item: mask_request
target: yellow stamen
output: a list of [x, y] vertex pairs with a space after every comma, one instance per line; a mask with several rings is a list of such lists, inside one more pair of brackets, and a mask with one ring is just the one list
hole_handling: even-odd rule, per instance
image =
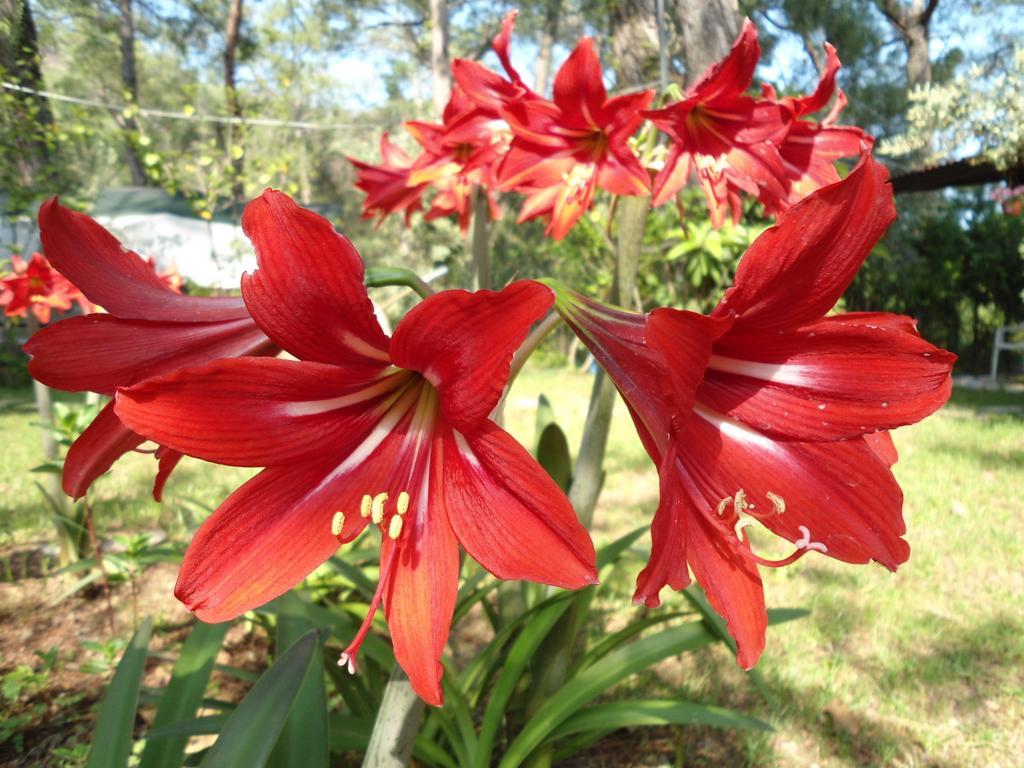
[[362, 497], [360, 507], [360, 517], [365, 518], [370, 517], [372, 500], [370, 495], [367, 494]]
[[331, 526], [331, 534], [336, 537], [340, 535], [344, 525], [345, 517], [342, 512], [338, 511], [333, 515]]
[[401, 532], [403, 524], [403, 519], [397, 515], [393, 515], [390, 521], [388, 531], [388, 536], [393, 540], [397, 539]]
[[397, 514], [401, 516], [407, 513], [410, 501], [410, 497], [408, 493], [402, 490], [399, 495], [397, 501]]
[[724, 498], [718, 503], [716, 512], [719, 516], [723, 515], [727, 506], [733, 501], [731, 496]]
[[371, 516], [373, 524], [379, 524], [383, 521], [384, 505], [388, 497], [388, 492], [382, 492], [372, 498], [371, 507]]

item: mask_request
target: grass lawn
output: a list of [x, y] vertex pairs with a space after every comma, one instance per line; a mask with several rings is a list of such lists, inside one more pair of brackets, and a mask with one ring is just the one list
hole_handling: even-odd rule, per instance
[[[1016, 526], [1024, 516], [1024, 395], [957, 391], [951, 404], [925, 423], [894, 433], [901, 458], [894, 470], [904, 490], [911, 559], [895, 576], [879, 566], [850, 566], [812, 555], [789, 568], [763, 571], [768, 605], [809, 608], [809, 618], [771, 630], [760, 667], [774, 694], [770, 703], [758, 696], [723, 647], [688, 657], [681, 666], [643, 682], [653, 696], [680, 692], [693, 699], [735, 707], [773, 722], [775, 734], [755, 735], [688, 729], [680, 735], [686, 765], [813, 766], [1017, 766], [1024, 751], [1024, 618], [1019, 604], [1024, 593], [1024, 541]], [[148, 456], [134, 454], [96, 485], [94, 509], [104, 530], [162, 528], [180, 536], [252, 471], [210, 467], [186, 458], [168, 485], [164, 506], [147, 497], [155, 462]], [[46, 513], [28, 470], [40, 461], [28, 392], [0, 393], [0, 504], [6, 545], [48, 536]], [[618, 404], [609, 446], [608, 479], [595, 519], [595, 537], [599, 543], [648, 522], [657, 498], [657, 478], [634, 434], [624, 407]], [[527, 445], [533, 445], [535, 404], [539, 393], [547, 394], [574, 447], [578, 443], [592, 378], [563, 370], [527, 370], [514, 385], [504, 410], [509, 429]], [[645, 553], [638, 552], [624, 581], [633, 579]], [[638, 613], [624, 598], [618, 622]], [[681, 607], [682, 600], [665, 593], [667, 607]]]

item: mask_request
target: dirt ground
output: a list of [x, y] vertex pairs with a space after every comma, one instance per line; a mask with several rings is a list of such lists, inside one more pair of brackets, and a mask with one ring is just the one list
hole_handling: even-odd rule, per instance
[[[189, 613], [171, 596], [177, 568], [164, 564], [147, 569], [134, 592], [128, 583], [112, 586], [109, 603], [101, 587], [86, 591], [52, 604], [74, 581], [66, 577], [40, 578], [37, 567], [28, 569], [36, 577], [0, 582], [0, 675], [0, 679], [22, 679], [15, 670], [29, 668], [38, 674], [13, 702], [6, 694], [0, 701], [0, 715], [16, 732], [0, 745], [0, 768], [36, 766], [62, 768], [81, 765], [95, 721], [95, 709], [113, 664], [119, 657], [124, 643], [110, 643], [112, 637], [127, 641], [141, 617], [152, 616], [155, 624], [149, 651], [155, 655], [178, 648], [194, 622]], [[261, 670], [268, 653], [266, 639], [238, 624], [231, 628], [218, 662], [255, 671]], [[142, 688], [160, 689], [169, 681], [173, 662], [150, 658]], [[234, 678], [214, 674], [219, 697], [238, 700], [247, 688]], [[152, 707], [142, 707], [136, 725], [140, 733], [156, 712]], [[11, 559], [12, 552], [0, 554], [16, 563], [24, 550]]]

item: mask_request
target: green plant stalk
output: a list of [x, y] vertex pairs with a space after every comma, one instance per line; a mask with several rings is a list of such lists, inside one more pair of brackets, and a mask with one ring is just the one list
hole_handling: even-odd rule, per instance
[[473, 214], [471, 236], [472, 272], [472, 290], [490, 290], [492, 286], [492, 281], [489, 251], [489, 207], [487, 193], [478, 186], [473, 190], [471, 203], [473, 208]]
[[399, 267], [368, 267], [365, 272], [364, 284], [368, 287], [404, 286], [414, 291], [422, 298], [432, 295], [435, 291], [431, 286], [410, 269]]
[[[54, 510], [54, 521], [60, 553], [61, 566], [66, 566], [79, 560], [81, 539], [80, 531], [76, 534], [66, 520], [67, 514], [67, 506], [61, 485], [60, 475], [53, 473], [47, 473], [43, 483]], [[33, 378], [34, 395], [41, 431], [44, 460], [48, 462], [59, 462], [60, 458], [58, 445], [54, 435], [55, 423], [52, 397], [50, 388]], [[27, 332], [29, 339], [40, 329], [39, 321], [30, 312], [27, 319]]]
[[[601, 369], [596, 376], [569, 496], [582, 523], [589, 529], [604, 478], [604, 462], [616, 394], [614, 384]], [[537, 655], [538, 661], [526, 703], [527, 721], [539, 710], [551, 695], [563, 686], [594, 596], [595, 588], [591, 587], [581, 591], [545, 640]], [[618, 222], [612, 302], [621, 306], [632, 306], [636, 285], [636, 278], [649, 204], [649, 198], [625, 197], [619, 200], [617, 214]], [[535, 751], [525, 763], [530, 768], [548, 768], [552, 763], [555, 747], [548, 743]]]
[[362, 764], [363, 768], [405, 768], [409, 765], [416, 736], [423, 719], [425, 704], [414, 691], [404, 671], [396, 662], [385, 689]]

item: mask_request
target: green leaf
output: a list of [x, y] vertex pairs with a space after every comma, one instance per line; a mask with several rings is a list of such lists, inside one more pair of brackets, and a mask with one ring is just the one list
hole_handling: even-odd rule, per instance
[[311, 630], [290, 647], [260, 678], [230, 717], [219, 737], [202, 762], [203, 768], [259, 768], [265, 764], [290, 712], [309, 670], [313, 664], [318, 646], [317, 632]]
[[499, 764], [499, 768], [512, 768], [521, 764], [535, 748], [551, 737], [552, 732], [582, 707], [628, 676], [671, 656], [709, 645], [715, 639], [700, 622], [690, 622], [633, 642], [595, 663], [570, 680], [543, 705], [513, 741]]
[[[306, 768], [328, 768], [328, 739], [327, 702], [321, 645], [317, 642], [311, 665], [268, 763], [275, 768], [287, 768], [300, 765]], [[277, 599], [278, 617], [276, 639], [276, 647], [278, 655], [295, 643], [307, 632], [315, 629], [313, 621], [309, 618], [302, 600], [292, 591]]]
[[[181, 765], [189, 734], [182, 734], [175, 738], [154, 739], [154, 733], [159, 733], [159, 729], [192, 719], [199, 708], [218, 654], [231, 622], [212, 624], [197, 622], [190, 633], [173, 668], [172, 675], [160, 700], [157, 713], [147, 737], [139, 768], [176, 768]], [[220, 716], [223, 721], [227, 716]]]
[[539, 442], [545, 428], [550, 424], [555, 422], [555, 418], [553, 406], [547, 396], [542, 393], [538, 397], [537, 407], [535, 421], [535, 444]]
[[683, 725], [705, 725], [724, 728], [738, 728], [751, 730], [772, 731], [771, 726], [760, 720], [723, 708], [703, 704], [669, 700], [629, 700], [598, 704], [582, 710], [570, 716], [550, 734], [552, 739], [576, 733], [597, 730], [608, 731], [630, 726]]
[[642, 526], [624, 535], [618, 539], [598, 549], [596, 557], [597, 567], [600, 570], [613, 563], [639, 538], [649, 529], [645, 526]]
[[[734, 655], [738, 653], [736, 642], [729, 633], [725, 622], [709, 603], [703, 590], [696, 582], [690, 585], [682, 594], [700, 614], [706, 627], [731, 650]], [[808, 611], [802, 609], [782, 608], [782, 609], [768, 609], [768, 623], [771, 625], [797, 619], [807, 615]], [[765, 700], [774, 703], [774, 697], [758, 668], [751, 668], [747, 673], [754, 685]]]
[[537, 460], [561, 489], [567, 491], [571, 482], [572, 474], [572, 464], [568, 442], [564, 433], [557, 423], [551, 422], [543, 429], [537, 447]]
[[589, 648], [583, 656], [574, 664], [567, 677], [572, 677], [579, 671], [589, 666], [618, 648], [644, 631], [654, 626], [679, 618], [683, 614], [676, 612], [658, 612], [642, 617], [634, 617], [626, 627], [604, 638]]
[[152, 619], [146, 618], [134, 634], [121, 659], [111, 682], [107, 688], [99, 711], [98, 720], [88, 759], [87, 768], [125, 768], [131, 751], [136, 710], [152, 627]]
[[481, 724], [478, 744], [476, 765], [485, 768], [490, 765], [495, 737], [505, 717], [507, 706], [536, 650], [571, 604], [571, 600], [565, 600], [547, 606], [525, 623], [522, 630], [511, 647], [492, 690]]
[[[183, 739], [187, 745], [188, 736], [205, 735], [219, 733], [228, 721], [230, 713], [222, 714], [188, 718], [169, 723], [159, 727], [155, 727], [146, 733], [147, 747], [147, 753], [150, 744], [162, 744], [171, 739]], [[181, 761], [181, 757], [175, 765], [180, 765]]]

